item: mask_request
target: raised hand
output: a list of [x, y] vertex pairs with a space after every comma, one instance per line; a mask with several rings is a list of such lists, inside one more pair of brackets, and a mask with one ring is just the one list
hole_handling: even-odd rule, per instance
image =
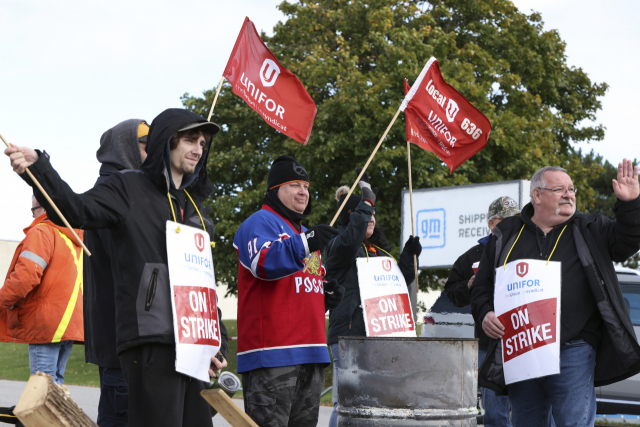
[[26, 147], [18, 147], [12, 144], [9, 145], [12, 145], [4, 150], [4, 154], [10, 158], [10, 162], [13, 169], [16, 173], [20, 174], [24, 173], [25, 169], [38, 160], [38, 154], [33, 149]]
[[614, 192], [619, 200], [624, 201], [630, 201], [636, 199], [640, 194], [640, 187], [638, 179], [638, 166], [633, 167], [632, 160], [623, 159], [623, 160], [618, 166], [617, 180], [613, 178], [612, 183]]

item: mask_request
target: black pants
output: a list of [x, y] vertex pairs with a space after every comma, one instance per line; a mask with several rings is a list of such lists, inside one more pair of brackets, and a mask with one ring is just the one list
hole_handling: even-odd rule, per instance
[[99, 367], [100, 383], [100, 387], [101, 393], [99, 402], [97, 424], [101, 427], [128, 427], [128, 389], [121, 369]]
[[261, 368], [242, 373], [242, 379], [245, 408], [246, 413], [261, 427], [316, 427], [318, 422], [320, 397], [324, 383], [324, 367], [320, 364], [302, 364], [289, 366], [269, 368]]
[[209, 404], [201, 397], [200, 393], [204, 388], [204, 383], [181, 374], [175, 372], [175, 362], [176, 354], [174, 345], [154, 344], [145, 344], [122, 352], [119, 356], [123, 374], [129, 389], [129, 427], [212, 427], [211, 413]]

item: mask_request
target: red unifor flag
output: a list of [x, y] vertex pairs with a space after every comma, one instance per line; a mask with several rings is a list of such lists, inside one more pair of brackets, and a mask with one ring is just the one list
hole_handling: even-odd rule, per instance
[[405, 98], [399, 110], [405, 111], [407, 128], [406, 135], [408, 141], [437, 155], [442, 161], [448, 165], [451, 173], [464, 162], [485, 147], [491, 130], [491, 124], [484, 114], [477, 109], [463, 96], [451, 86], [445, 82], [441, 74], [436, 58], [432, 57], [424, 67], [418, 78], [410, 89], [405, 79]]
[[233, 92], [244, 100], [248, 105], [262, 116], [267, 123], [277, 130], [302, 144], [306, 145], [310, 135], [317, 110], [314, 102], [302, 84], [294, 74], [280, 64], [261, 39], [253, 23], [246, 17], [242, 28], [223, 74], [226, 79], [231, 83]]

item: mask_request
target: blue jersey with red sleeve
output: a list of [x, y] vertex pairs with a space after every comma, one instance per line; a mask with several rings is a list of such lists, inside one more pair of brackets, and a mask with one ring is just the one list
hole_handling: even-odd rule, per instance
[[328, 365], [330, 361], [326, 345], [323, 277], [325, 272], [321, 262], [319, 251], [310, 254], [304, 232], [298, 233], [290, 223], [265, 204], [261, 210], [255, 213], [240, 226], [234, 238], [234, 245], [239, 257], [238, 280], [238, 373], [264, 367], [275, 367], [311, 363], [320, 363]]

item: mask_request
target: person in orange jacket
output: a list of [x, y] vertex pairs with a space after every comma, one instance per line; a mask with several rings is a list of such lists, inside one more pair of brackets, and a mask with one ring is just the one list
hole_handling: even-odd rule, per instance
[[[31, 374], [42, 372], [51, 375], [56, 383], [63, 384], [64, 374], [74, 341], [84, 341], [82, 291], [82, 250], [68, 229], [56, 225], [48, 219], [45, 209], [40, 207], [36, 199], [32, 197], [32, 212], [35, 219], [30, 226], [24, 229], [26, 237], [17, 247], [4, 283], [0, 290], [0, 341], [24, 343], [29, 343], [29, 361]], [[82, 230], [74, 230], [82, 238], [83, 234]]]

